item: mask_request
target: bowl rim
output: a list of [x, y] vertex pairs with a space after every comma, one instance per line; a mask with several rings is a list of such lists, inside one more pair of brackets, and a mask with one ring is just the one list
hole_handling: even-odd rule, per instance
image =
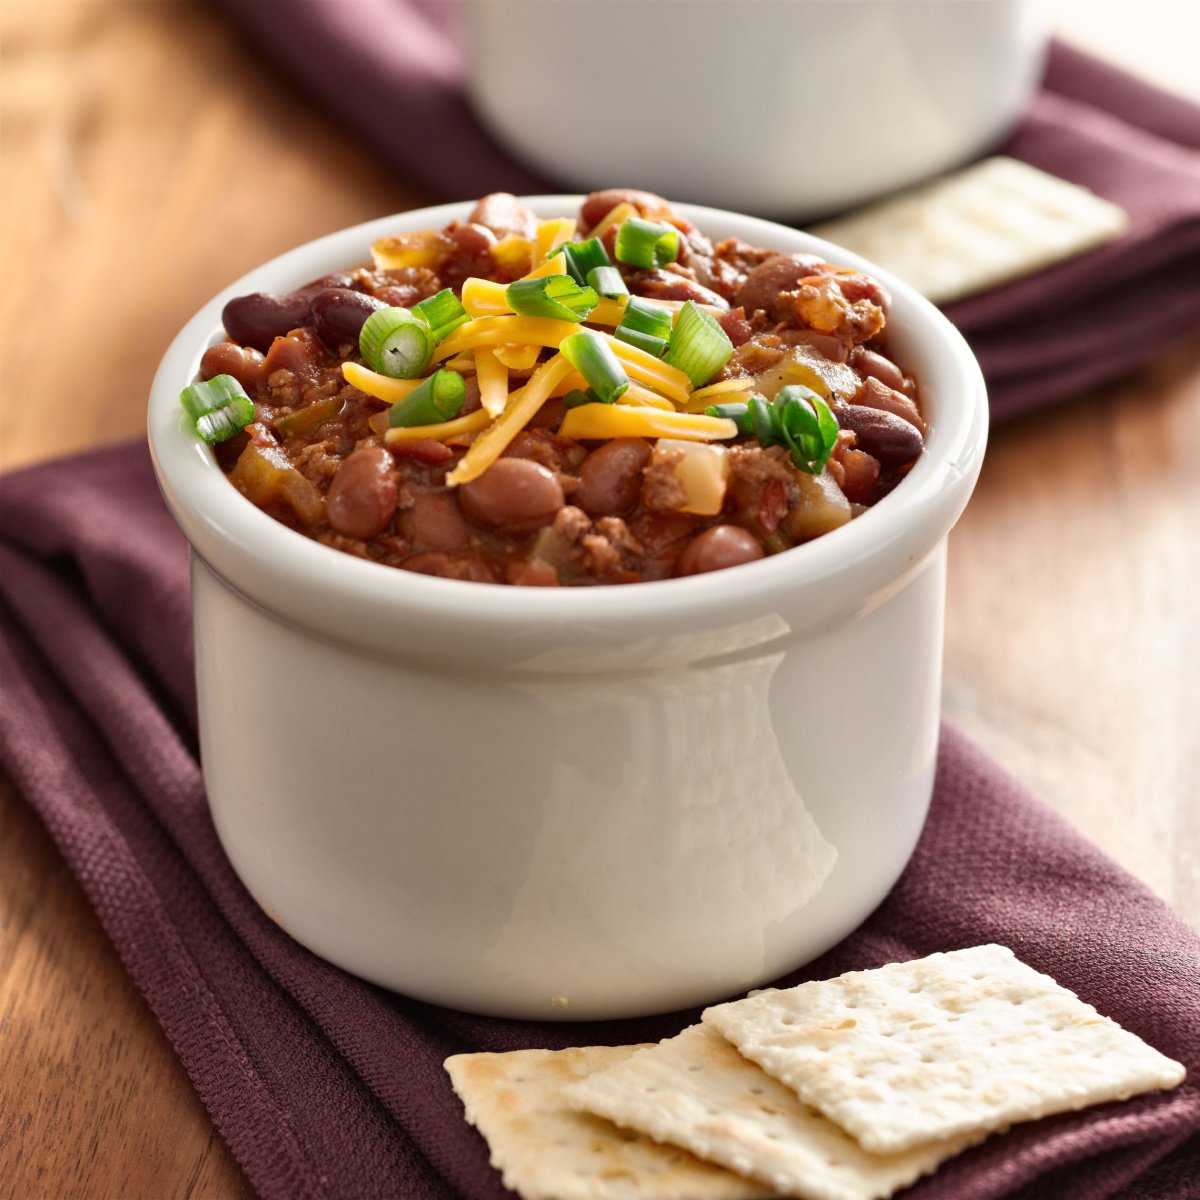
[[[770, 221], [698, 205], [672, 205], [704, 232], [735, 229], [733, 236], [786, 253], [809, 252], [873, 275], [892, 293], [893, 338], [904, 343], [907, 357], [917, 341], [943, 379], [929, 421], [924, 452], [902, 484], [876, 505], [847, 524], [791, 550], [734, 569], [627, 586], [524, 588], [431, 577], [356, 558], [294, 531], [261, 511], [233, 488], [217, 464], [211, 448], [187, 430], [178, 401], [179, 390], [194, 377], [204, 349], [225, 336], [219, 315], [228, 298], [249, 292], [284, 290], [366, 258], [371, 241], [386, 234], [437, 226], [468, 216], [474, 200], [405, 211], [357, 224], [302, 244], [247, 272], [199, 308], [170, 343], [152, 383], [148, 415], [149, 445], [160, 490], [195, 551], [219, 573], [258, 602], [274, 608], [274, 599], [301, 589], [304, 595], [280, 606], [295, 620], [326, 625], [339, 604], [351, 602], [360, 614], [404, 614], [406, 621], [470, 619], [478, 632], [500, 634], [535, 623], [568, 621], [611, 628], [652, 621], [656, 626], [725, 611], [758, 597], [822, 588], [835, 578], [850, 577], [877, 558], [913, 563], [923, 557], [948, 533], [968, 499], [982, 463], [988, 424], [986, 391], [980, 368], [961, 334], [938, 309], [889, 272], [829, 242]], [[582, 195], [521, 196], [540, 217], [577, 213]], [[924, 390], [929, 387], [928, 370], [917, 373]]]

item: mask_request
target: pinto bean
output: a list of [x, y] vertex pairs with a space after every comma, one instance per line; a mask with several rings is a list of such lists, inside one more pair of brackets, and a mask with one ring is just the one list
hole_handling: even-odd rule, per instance
[[552, 523], [565, 501], [562, 485], [555, 474], [544, 466], [529, 459], [503, 457], [476, 479], [460, 486], [458, 493], [459, 503], [467, 517], [478, 524], [514, 533], [528, 533]]
[[456, 223], [448, 227], [446, 231], [447, 236], [454, 241], [461, 252], [468, 255], [479, 256], [489, 251], [497, 242], [496, 235], [487, 226], [469, 221], [468, 223]]
[[486, 583], [498, 583], [496, 575], [486, 562], [472, 557], [435, 552], [429, 552], [411, 556], [399, 565], [402, 569], [418, 573], [445, 578]]
[[330, 526], [339, 533], [365, 541], [377, 536], [388, 526], [396, 509], [398, 492], [392, 469], [392, 458], [385, 448], [376, 446], [357, 449], [342, 462], [332, 480], [326, 498], [326, 510]]
[[868, 376], [854, 398], [854, 403], [859, 406], [877, 409], [891, 413], [907, 421], [923, 433], [925, 428], [924, 422], [916, 405], [910, 398], [873, 376]]
[[266, 377], [264, 357], [259, 351], [230, 342], [222, 342], [208, 348], [201, 359], [200, 376], [206, 380], [222, 374], [230, 375], [238, 381], [249, 394], [261, 386]]
[[398, 530], [411, 544], [433, 551], [453, 552], [465, 549], [475, 535], [462, 514], [454, 495], [449, 492], [421, 492], [415, 496], [412, 506], [401, 512], [397, 519]]
[[635, 189], [611, 188], [591, 193], [585, 200], [581, 208], [581, 220], [585, 229], [590, 229], [600, 222], [614, 208], [624, 202], [634, 206], [643, 217], [654, 220], [668, 219], [674, 215], [669, 203], [663, 198], [655, 194]]
[[468, 224], [482, 225], [500, 238], [512, 234], [532, 240], [535, 235], [537, 222], [532, 212], [508, 192], [496, 192], [482, 197], [477, 203], [468, 218]]
[[588, 455], [577, 471], [579, 482], [571, 501], [593, 517], [625, 515], [634, 505], [640, 494], [643, 478], [642, 472], [651, 459], [651, 447], [646, 441], [636, 438], [619, 438], [604, 443]]
[[266, 355], [264, 369], [268, 377], [277, 370], [285, 369], [296, 375], [310, 375], [314, 373], [322, 358], [320, 343], [313, 332], [305, 327], [291, 330], [286, 336], [277, 337], [271, 344]]
[[859, 405], [844, 405], [838, 407], [836, 414], [841, 428], [853, 430], [857, 437], [857, 447], [876, 458], [885, 466], [898, 466], [917, 458], [924, 446], [922, 432], [907, 420], [891, 412]]
[[752, 269], [741, 284], [735, 297], [735, 304], [742, 306], [748, 314], [759, 309], [771, 311], [778, 295], [782, 292], [794, 290], [802, 279], [818, 273], [823, 264], [817, 256], [802, 254], [774, 255]]
[[905, 378], [899, 367], [885, 356], [859, 345], [851, 353], [849, 363], [862, 376], [875, 378], [888, 387], [897, 391], [904, 392]]
[[630, 289], [634, 294], [652, 299], [676, 301], [691, 301], [724, 309], [728, 304], [722, 296], [691, 278], [673, 271], [656, 268], [638, 272], [630, 281]]
[[764, 551], [758, 540], [747, 530], [735, 525], [717, 525], [706, 530], [691, 541], [680, 555], [677, 565], [677, 574], [684, 576], [710, 572], [754, 561], [764, 556]]
[[383, 301], [365, 293], [349, 289], [334, 288], [318, 292], [310, 302], [309, 310], [312, 326], [325, 345], [334, 351], [347, 344], [357, 346], [360, 333], [363, 325], [372, 313], [387, 306]]

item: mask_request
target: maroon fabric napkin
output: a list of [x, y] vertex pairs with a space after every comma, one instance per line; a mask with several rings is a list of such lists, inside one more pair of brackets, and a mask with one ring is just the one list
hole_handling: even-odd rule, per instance
[[[126, 445], [8, 475], [0, 483], [0, 762], [45, 822], [239, 1162], [266, 1200], [319, 1197], [496, 1198], [506, 1195], [440, 1066], [446, 1055], [468, 1050], [646, 1041], [671, 1035], [696, 1018], [696, 1012], [612, 1023], [543, 1024], [480, 1018], [417, 1003], [354, 979], [298, 947], [261, 912], [231, 871], [209, 818], [196, 757], [186, 547], [158, 497], [145, 448]], [[965, 1154], [907, 1193], [915, 1200], [989, 1200], [996, 1197], [1149, 1200], [1194, 1198], [1200, 1173], [1200, 940], [1167, 908], [947, 726], [943, 734], [932, 814], [911, 864], [888, 899], [853, 936], [783, 984], [990, 941], [999, 941], [1189, 1068], [1190, 1080], [1179, 1089], [1022, 1126]]]
[[[951, 306], [947, 312], [968, 337], [985, 371], [994, 416], [1006, 418], [1104, 383], [1146, 362], [1172, 343], [1200, 332], [1200, 108], [1059, 43], [1052, 46], [1044, 83], [1021, 126], [1001, 151], [1085, 187], [1122, 206], [1132, 219], [1122, 239], [1057, 267]], [[536, 192], [561, 190], [514, 163], [490, 140], [465, 101], [457, 6], [447, 0], [289, 0], [284, 18], [279, 0], [218, 0], [272, 58], [288, 69], [314, 98], [356, 130], [399, 170], [447, 199], [465, 199], [493, 190]], [[638, 180], [596, 179], [593, 186], [638, 186]]]

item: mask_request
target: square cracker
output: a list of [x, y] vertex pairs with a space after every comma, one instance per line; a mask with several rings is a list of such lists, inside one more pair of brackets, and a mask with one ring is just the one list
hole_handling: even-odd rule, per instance
[[1122, 235], [1130, 220], [1121, 208], [1083, 188], [1014, 159], [998, 155], [840, 219], [817, 226], [812, 232], [862, 255], [905, 280], [935, 303], [944, 304], [1032, 273], [1075, 256]]
[[808, 1200], [879, 1200], [920, 1177], [979, 1137], [959, 1137], [896, 1155], [879, 1156], [866, 1153], [849, 1135], [798, 1099], [796, 1095], [746, 1059], [713, 1030], [701, 1024], [565, 1089], [568, 1102], [663, 1141], [682, 1146], [699, 1156], [764, 1182], [780, 1195]]
[[851, 1134], [871, 1153], [892, 1153], [964, 1132], [997, 1130], [1010, 1124], [1179, 1084], [1185, 1073], [1183, 1066], [1159, 1053], [1048, 977], [1023, 964], [1005, 946], [985, 945], [808, 984], [706, 1009], [702, 1018], [763, 1068]]
[[599, 1117], [577, 1112], [567, 1105], [563, 1092], [568, 1085], [624, 1061], [642, 1046], [622, 1046], [457, 1055], [446, 1060], [445, 1067], [465, 1107], [467, 1120], [479, 1130], [489, 1144], [492, 1165], [501, 1171], [504, 1184], [527, 1200], [758, 1200], [771, 1194], [764, 1187], [695, 1158], [684, 1150], [620, 1129]]

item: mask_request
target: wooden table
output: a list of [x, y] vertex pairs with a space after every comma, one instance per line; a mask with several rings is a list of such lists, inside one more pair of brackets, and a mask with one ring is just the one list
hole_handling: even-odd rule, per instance
[[[1, 14], [4, 217], [0, 238], [7, 278], [2, 304], [0, 468], [142, 435], [147, 384], [161, 349], [199, 302], [253, 264], [314, 235], [430, 199], [381, 165], [270, 70], [200, 0], [7, 0]], [[1192, 465], [1200, 437], [1200, 344], [1193, 343], [1139, 374], [1051, 412], [996, 430], [978, 492], [952, 539], [945, 706], [986, 748], [1190, 920], [1200, 923], [1200, 609], [1200, 476]], [[248, 1197], [253, 1195], [45, 832], [12, 788], [0, 780], [0, 1197]], [[1187, 47], [1200, 43], [1200, 16], [1168, 0], [1120, 0], [1069, 0], [1062, 16], [1077, 41], [1197, 91]], [[1192, 27], [1171, 40], [1156, 35], [1167, 12]]]

